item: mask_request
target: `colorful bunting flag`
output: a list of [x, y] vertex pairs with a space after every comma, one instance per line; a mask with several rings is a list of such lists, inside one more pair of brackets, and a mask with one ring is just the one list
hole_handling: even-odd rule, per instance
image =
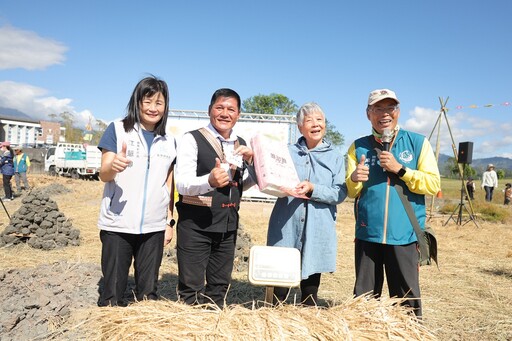
[[[466, 108], [472, 109], [476, 109], [480, 107], [479, 106], [475, 104], [473, 104], [466, 106], [467, 107], [460, 105], [456, 106], [455, 109], [460, 110]], [[495, 104], [490, 103], [480, 106], [486, 108], [491, 108], [497, 106], [499, 106]], [[512, 103], [507, 101], [500, 104], [502, 106], [510, 106], [511, 104]], [[446, 108], [444, 109], [447, 111], [450, 109]]]

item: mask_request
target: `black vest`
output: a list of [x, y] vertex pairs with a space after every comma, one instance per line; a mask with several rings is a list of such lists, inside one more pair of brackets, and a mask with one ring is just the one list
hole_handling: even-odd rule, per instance
[[[211, 207], [188, 204], [182, 202], [182, 194], [176, 206], [179, 216], [179, 222], [182, 227], [197, 229], [209, 232], [222, 232], [233, 231], [238, 228], [239, 217], [238, 213], [243, 187], [243, 173], [245, 169], [245, 162], [242, 168], [237, 168], [234, 175], [231, 183], [222, 188], [215, 188], [213, 191], [200, 195], [212, 197], [212, 203]], [[196, 176], [202, 176], [209, 173], [215, 166], [215, 158], [218, 157], [214, 149], [205, 137], [197, 129], [190, 132], [196, 141], [198, 149]], [[246, 141], [239, 137], [238, 138], [240, 145], [246, 145]]]

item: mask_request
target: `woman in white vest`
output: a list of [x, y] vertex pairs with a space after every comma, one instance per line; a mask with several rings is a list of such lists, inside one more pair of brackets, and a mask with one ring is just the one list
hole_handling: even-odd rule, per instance
[[168, 109], [168, 88], [164, 81], [152, 76], [143, 79], [136, 85], [127, 107], [127, 114], [123, 119], [110, 124], [101, 139], [98, 147], [102, 150], [102, 161], [99, 177], [105, 184], [98, 224], [102, 246], [101, 264], [103, 275], [103, 286], [98, 303], [99, 306], [126, 305], [125, 293], [130, 265], [134, 260], [135, 292], [135, 300], [157, 299], [157, 283], [163, 252], [163, 247], [171, 241], [173, 234], [172, 210], [173, 206], [173, 170], [176, 154], [176, 146], [174, 137], [166, 135], [166, 125]]

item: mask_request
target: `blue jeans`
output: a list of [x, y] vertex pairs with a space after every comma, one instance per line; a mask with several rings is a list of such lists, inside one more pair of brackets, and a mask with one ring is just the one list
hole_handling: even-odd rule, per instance
[[486, 201], [488, 202], [492, 201], [494, 187], [488, 186], [484, 186], [484, 189], [486, 193], [485, 198]]

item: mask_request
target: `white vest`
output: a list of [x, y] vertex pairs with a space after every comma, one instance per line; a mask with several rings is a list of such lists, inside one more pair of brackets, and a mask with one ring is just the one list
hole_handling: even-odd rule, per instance
[[105, 184], [98, 223], [98, 227], [102, 230], [133, 234], [142, 234], [161, 231], [165, 231], [168, 207], [170, 202], [170, 192], [166, 185], [167, 174], [176, 157], [175, 138], [169, 135], [163, 136], [157, 135], [153, 140], [149, 156], [146, 142], [138, 125], [127, 134], [124, 130], [122, 121], [114, 122], [117, 142], [117, 151], [121, 150], [123, 141], [127, 143], [127, 158], [132, 161], [132, 165], [128, 167], [122, 172], [118, 173], [113, 180]]

